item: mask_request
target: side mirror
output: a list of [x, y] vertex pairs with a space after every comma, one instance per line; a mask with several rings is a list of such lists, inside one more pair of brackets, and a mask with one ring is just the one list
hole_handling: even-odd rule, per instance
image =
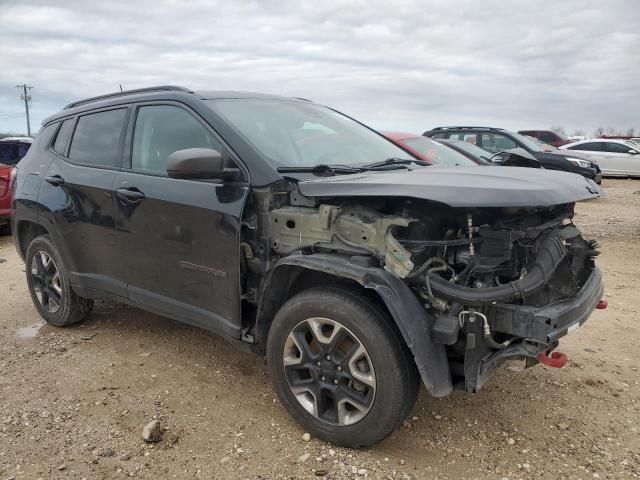
[[627, 152], [630, 154], [635, 155], [639, 153], [635, 150], [631, 149]]
[[225, 173], [222, 156], [218, 151], [207, 148], [191, 148], [176, 151], [167, 158], [166, 170], [169, 177], [183, 179], [209, 179], [222, 178]]

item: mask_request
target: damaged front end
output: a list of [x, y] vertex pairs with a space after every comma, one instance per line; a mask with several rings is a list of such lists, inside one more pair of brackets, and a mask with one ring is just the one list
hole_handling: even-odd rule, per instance
[[[279, 266], [300, 267], [352, 280], [376, 291], [389, 310], [413, 355], [427, 389], [435, 396], [447, 395], [453, 387], [468, 391], [478, 391], [497, 366], [506, 359], [525, 358], [529, 366], [557, 347], [559, 339], [586, 321], [603, 294], [601, 274], [593, 262], [598, 253], [596, 242], [583, 239], [573, 222], [574, 203], [532, 207], [455, 207], [424, 199], [392, 196], [330, 197], [303, 196], [295, 182], [288, 182], [277, 192], [269, 190], [257, 192], [252, 208], [255, 215], [254, 230], [245, 243], [263, 254], [261, 259], [252, 258], [254, 272], [271, 279]], [[255, 297], [268, 305], [268, 295], [264, 287]]]

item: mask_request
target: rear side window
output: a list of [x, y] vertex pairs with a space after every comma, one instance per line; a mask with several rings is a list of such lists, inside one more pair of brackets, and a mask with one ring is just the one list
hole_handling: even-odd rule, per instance
[[221, 144], [196, 118], [184, 109], [170, 105], [142, 106], [138, 112], [134, 131], [132, 157], [132, 169], [139, 170], [162, 175], [166, 175], [166, 163], [168, 156], [179, 150], [191, 148], [209, 148], [223, 153]]
[[481, 147], [493, 153], [497, 153], [501, 151], [517, 148], [518, 146], [513, 140], [503, 135], [499, 134], [483, 134], [481, 138], [482, 138], [482, 143]]
[[550, 143], [554, 142], [558, 140], [557, 136], [552, 132], [540, 132], [538, 138], [542, 141], [546, 143]]
[[588, 142], [568, 147], [569, 150], [592, 151], [605, 151], [603, 142]]
[[53, 150], [60, 155], [64, 155], [66, 147], [73, 125], [74, 119], [66, 119], [62, 124], [58, 132], [55, 142], [53, 146]]
[[93, 166], [116, 167], [121, 166], [122, 150], [122, 141], [127, 109], [117, 109], [80, 116], [73, 136], [69, 153], [69, 158], [76, 162]]

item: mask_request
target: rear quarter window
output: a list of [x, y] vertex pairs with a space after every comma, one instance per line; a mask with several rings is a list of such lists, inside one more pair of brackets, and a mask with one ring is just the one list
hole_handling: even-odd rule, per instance
[[63, 155], [66, 153], [66, 149], [67, 143], [71, 133], [75, 119], [66, 119], [62, 124], [58, 132], [53, 146], [53, 150], [58, 154]]

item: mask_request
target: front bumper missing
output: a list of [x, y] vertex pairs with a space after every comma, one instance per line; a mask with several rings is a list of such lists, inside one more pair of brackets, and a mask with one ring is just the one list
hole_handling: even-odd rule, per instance
[[517, 305], [496, 305], [489, 307], [486, 316], [491, 319], [491, 330], [504, 333], [524, 339], [520, 342], [513, 344], [502, 350], [495, 351], [477, 360], [476, 366], [466, 362], [472, 358], [465, 358], [465, 391], [478, 391], [499, 365], [508, 359], [525, 358], [529, 367], [538, 363], [537, 356], [543, 352], [549, 352], [557, 347], [559, 339], [581, 326], [587, 320], [602, 298], [604, 291], [601, 271], [595, 267], [586, 282], [574, 298], [558, 301], [542, 307], [536, 307]]

